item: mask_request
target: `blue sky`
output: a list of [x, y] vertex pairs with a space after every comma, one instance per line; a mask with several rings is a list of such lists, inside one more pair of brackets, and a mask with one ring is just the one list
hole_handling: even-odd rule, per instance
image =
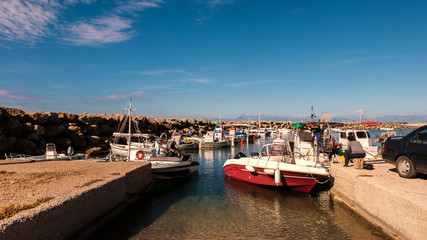
[[363, 119], [391, 114], [404, 115], [426, 115], [427, 64], [427, 1], [405, 1], [279, 0], [252, 1], [248, 0], [65, 0], [9, 0], [0, 2], [0, 106], [14, 107], [29, 111], [48, 111], [78, 113], [120, 113], [132, 97], [140, 115], [153, 117], [232, 118], [243, 113], [308, 117], [312, 104], [317, 115], [327, 112], [333, 116], [359, 116], [356, 110], [362, 108], [366, 111]]

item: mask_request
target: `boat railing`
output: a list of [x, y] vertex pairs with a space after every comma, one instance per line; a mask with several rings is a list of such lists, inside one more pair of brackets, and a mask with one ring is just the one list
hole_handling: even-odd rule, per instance
[[6, 160], [23, 160], [33, 157], [32, 155], [29, 155], [17, 153], [11, 153], [8, 155], [9, 154], [5, 154]]

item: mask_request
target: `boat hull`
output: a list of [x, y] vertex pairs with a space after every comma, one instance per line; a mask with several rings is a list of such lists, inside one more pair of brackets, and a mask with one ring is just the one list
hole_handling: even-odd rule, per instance
[[179, 178], [184, 178], [189, 176], [198, 171], [199, 163], [196, 161], [192, 161], [190, 162], [180, 162], [176, 163], [166, 162], [152, 162], [152, 174], [154, 179], [157, 180], [165, 180]]
[[306, 173], [299, 173], [284, 171], [280, 171], [280, 181], [277, 183], [274, 175], [266, 173], [263, 168], [253, 168], [256, 170], [254, 172], [248, 171], [245, 166], [239, 165], [229, 165], [223, 168], [226, 176], [235, 179], [255, 184], [269, 186], [286, 187], [291, 190], [305, 192], [310, 192], [317, 183], [322, 176], [317, 176]]
[[231, 140], [224, 140], [226, 141], [210, 142], [202, 142], [201, 144], [201, 148], [204, 149], [208, 149], [223, 148], [231, 146]]
[[[147, 160], [151, 157], [156, 155], [156, 149], [154, 148], [145, 147], [145, 146], [138, 144], [132, 144], [130, 154], [131, 154], [130, 159], [131, 160], [140, 160], [142, 159], [137, 159], [136, 153], [140, 151], [144, 152], [143, 156], [143, 160]], [[110, 143], [110, 147], [113, 154], [117, 157], [122, 157], [127, 158], [129, 153], [129, 145], [121, 144]]]
[[194, 143], [195, 142], [191, 143], [185, 143], [176, 145], [176, 148], [180, 150], [191, 150], [198, 149], [199, 147], [199, 143]]

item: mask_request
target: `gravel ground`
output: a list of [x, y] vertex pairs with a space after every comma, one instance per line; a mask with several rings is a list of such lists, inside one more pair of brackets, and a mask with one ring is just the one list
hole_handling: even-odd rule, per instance
[[27, 162], [4, 160], [0, 160], [0, 209], [12, 205], [21, 205], [31, 204], [35, 202], [39, 199], [48, 197], [55, 198], [64, 194], [80, 188], [85, 187], [97, 182], [117, 177], [139, 167], [146, 163], [128, 162], [107, 162], [84, 160], [62, 161]]

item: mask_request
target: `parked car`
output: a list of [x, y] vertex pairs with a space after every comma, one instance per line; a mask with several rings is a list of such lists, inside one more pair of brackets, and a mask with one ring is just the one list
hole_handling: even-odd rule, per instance
[[396, 166], [397, 171], [400, 176], [406, 178], [413, 178], [419, 173], [427, 174], [427, 125], [414, 130], [407, 135], [403, 137], [388, 137], [383, 146], [383, 151], [382, 156], [385, 161], [392, 164]]

